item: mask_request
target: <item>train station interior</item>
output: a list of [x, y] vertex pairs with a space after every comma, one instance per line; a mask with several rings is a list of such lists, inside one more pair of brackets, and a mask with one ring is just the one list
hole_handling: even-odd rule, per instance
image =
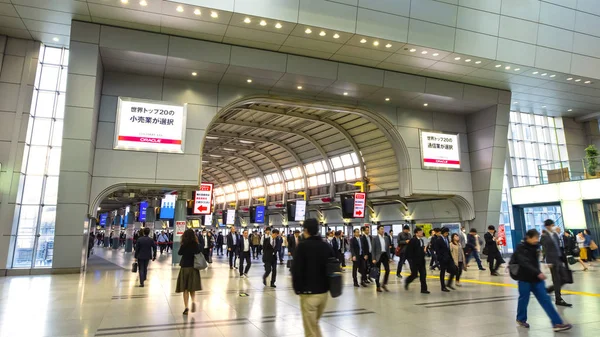
[[[329, 299], [319, 325], [323, 336], [552, 336], [556, 333], [543, 308], [532, 297], [527, 328], [515, 324], [519, 283], [511, 278], [509, 261], [531, 228], [545, 234], [544, 220], [551, 219], [562, 232], [582, 239], [573, 242], [588, 255], [569, 256], [573, 283], [563, 284], [562, 297], [573, 307], [557, 306], [558, 313], [572, 328], [563, 335], [591, 336], [600, 332], [600, 267], [595, 260], [600, 240], [600, 123], [600, 4], [589, 0], [0, 0], [0, 336], [307, 336], [290, 269], [293, 253], [282, 249], [276, 289], [263, 284], [263, 259], [254, 256], [247, 278], [229, 264], [227, 236], [233, 228], [264, 239], [265, 231], [279, 229], [286, 244], [308, 219], [317, 219], [319, 237], [342, 236], [343, 295]], [[421, 228], [427, 243], [436, 227], [465, 238], [473, 230], [483, 239], [490, 225], [495, 227], [495, 245], [505, 262], [492, 276], [483, 254], [483, 269], [467, 257], [460, 288], [440, 293], [440, 271], [427, 269], [428, 296], [418, 291], [418, 280], [405, 291], [406, 278], [412, 273], [408, 261], [399, 273], [398, 234]], [[203, 289], [195, 294], [198, 310], [188, 315], [177, 291], [182, 233], [191, 228], [201, 240], [203, 231], [222, 238], [223, 255], [211, 247], [208, 269], [199, 271]], [[356, 228], [377, 239], [380, 226], [392, 242], [389, 283], [384, 293], [374, 286], [356, 287], [350, 241]], [[139, 235], [146, 229], [159, 247], [156, 260], [149, 263], [147, 285], [132, 271]], [[540, 269], [551, 286], [554, 272], [543, 259]]]

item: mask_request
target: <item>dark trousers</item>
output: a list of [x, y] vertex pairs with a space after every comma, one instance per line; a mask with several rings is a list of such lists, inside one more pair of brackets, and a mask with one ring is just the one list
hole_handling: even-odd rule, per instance
[[345, 260], [344, 256], [341, 251], [337, 251], [335, 252], [336, 256], [336, 257], [342, 266], [343, 268], [345, 265], [345, 261], [343, 260]]
[[430, 262], [430, 269], [440, 268], [440, 264], [437, 258], [437, 256], [435, 252], [433, 250], [431, 254], [432, 254]]
[[363, 283], [366, 279], [366, 274], [364, 269], [364, 265], [365, 259], [361, 256], [357, 256], [355, 261], [353, 261], [352, 276], [353, 276], [354, 284], [358, 284], [359, 282], [358, 283], [357, 273], [361, 273], [361, 283]]
[[455, 278], [457, 283], [458, 282], [460, 281], [460, 277], [462, 273], [463, 266], [464, 266], [463, 262], [459, 262], [457, 268], [456, 265], [452, 265], [450, 269], [454, 271], [454, 273], [450, 272], [450, 276], [447, 284], [451, 286], [454, 279]]
[[228, 250], [229, 262], [230, 267], [234, 267], [236, 259], [237, 259], [237, 254], [236, 249], [232, 248], [231, 250]]
[[[385, 272], [383, 281], [383, 285], [387, 285], [389, 277], [390, 271], [389, 262], [389, 258], [388, 253], [383, 252], [381, 255], [375, 266], [379, 271], [380, 269], [382, 264], [383, 264]], [[376, 280], [376, 285], [378, 288], [381, 286], [380, 282], [381, 274]]]
[[147, 259], [138, 259], [138, 267], [140, 282], [141, 285], [143, 285], [147, 277], [147, 271], [149, 263], [149, 260]]
[[488, 257], [487, 261], [488, 261], [490, 273], [492, 274], [496, 273], [500, 266], [504, 261], [501, 256], [499, 252], [493, 255]]
[[207, 262], [210, 261], [210, 256], [209, 258], [210, 253], [210, 249], [206, 248], [208, 249], [203, 249], [203, 251], [202, 252], [205, 258], [205, 259]]
[[[251, 253], [250, 251], [246, 252], [241, 251], [243, 252], [240, 252], [240, 262], [239, 267], [240, 275], [247, 274], [251, 266]], [[243, 270], [245, 261], [246, 262], [246, 266], [245, 270]]]
[[365, 274], [365, 279], [370, 279], [370, 274], [372, 267], [373, 267], [371, 254], [368, 254], [367, 256], [367, 260], [366, 258], [364, 266]]
[[265, 272], [262, 279], [266, 279], [272, 272], [271, 280], [271, 284], [274, 285], [276, 281], [277, 269], [277, 255], [273, 255], [272, 259], [270, 261], [266, 261], [264, 267], [265, 265]]
[[561, 289], [562, 283], [561, 285], [560, 268], [562, 268], [563, 267], [559, 264], [551, 264], [550, 267], [553, 285], [552, 288], [554, 289], [555, 297], [555, 301], [557, 302], [562, 300]]
[[399, 257], [399, 260], [397, 270], [397, 275], [400, 275], [402, 272], [403, 267], [406, 261], [406, 255], [402, 250]]
[[258, 255], [257, 254], [258, 249], [258, 245], [252, 245], [251, 247], [252, 253], [252, 257], [256, 259]]
[[407, 278], [406, 282], [406, 286], [407, 286], [417, 278], [417, 274], [419, 275], [421, 286], [421, 291], [427, 291], [426, 276], [426, 267], [425, 262], [423, 259], [422, 263], [416, 264], [418, 263], [410, 262], [409, 260], [409, 263], [411, 271], [411, 275]]
[[451, 283], [455, 275], [454, 273], [454, 269], [455, 269], [453, 265], [452, 266], [448, 265], [451, 263], [453, 264], [453, 260], [448, 262], [440, 262], [440, 274], [439, 279], [440, 277], [441, 290], [446, 289], [445, 276], [446, 272], [449, 272], [450, 277], [449, 280], [448, 284], [451, 285]]
[[159, 243], [158, 245], [160, 249], [160, 253], [163, 254], [164, 251], [166, 247], [165, 248], [166, 244], [163, 244]]
[[217, 245], [217, 255], [223, 255], [223, 244], [219, 244], [221, 245]]
[[285, 247], [282, 246], [279, 252], [278, 252], [280, 263], [283, 263], [284, 255], [285, 251]]

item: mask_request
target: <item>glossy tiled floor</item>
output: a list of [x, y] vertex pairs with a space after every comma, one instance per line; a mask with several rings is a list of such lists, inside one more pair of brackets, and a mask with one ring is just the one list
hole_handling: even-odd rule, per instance
[[[263, 266], [256, 260], [250, 272], [250, 279], [239, 279], [236, 271], [231, 271], [223, 258], [217, 258], [209, 270], [202, 272], [203, 291], [197, 295], [198, 312], [185, 317], [181, 314], [184, 308], [181, 297], [174, 292], [178, 269], [170, 267], [170, 255], [165, 254], [150, 266], [149, 279], [145, 288], [136, 287], [136, 275], [128, 271], [132, 254], [96, 248], [96, 256], [91, 257], [89, 271], [84, 275], [67, 275], [0, 278], [0, 336], [158, 336], [162, 337], [207, 336], [303, 336], [298, 297], [292, 292], [289, 274], [284, 265], [279, 267], [279, 276], [276, 289], [264, 288], [261, 281]], [[390, 293], [377, 294], [374, 287], [353, 289], [350, 270], [346, 270], [345, 280], [348, 286], [340, 298], [330, 299], [321, 326], [325, 336], [401, 336], [405, 337], [454, 336], [553, 336], [549, 321], [537, 303], [532, 299], [529, 311], [529, 320], [533, 327], [529, 331], [515, 326], [516, 299], [517, 293], [513, 283], [508, 276], [491, 278], [487, 273], [471, 270], [466, 273], [462, 289], [449, 293], [440, 293], [438, 279], [430, 278], [428, 282], [432, 295], [420, 295], [417, 283], [407, 292], [402, 289], [400, 281], [391, 276]], [[570, 336], [599, 336], [600, 326], [600, 265], [597, 270], [575, 273], [575, 284], [568, 287], [573, 293], [563, 296], [575, 307], [558, 310], [569, 322], [575, 324], [574, 329], [561, 335]], [[248, 297], [241, 297], [239, 293], [247, 293]]]

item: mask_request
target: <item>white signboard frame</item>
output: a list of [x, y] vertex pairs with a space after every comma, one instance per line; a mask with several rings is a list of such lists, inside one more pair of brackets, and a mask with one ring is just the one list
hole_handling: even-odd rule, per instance
[[366, 193], [364, 192], [356, 192], [354, 195], [354, 201], [353, 218], [364, 218], [365, 216], [366, 200]]
[[461, 166], [460, 135], [457, 133], [452, 133], [430, 130], [419, 129], [419, 139], [421, 154], [421, 165], [423, 169], [461, 171]]
[[113, 148], [119, 150], [126, 150], [152, 152], [184, 153], [185, 145], [187, 114], [187, 104], [181, 104], [169, 102], [149, 100], [126, 97], [119, 97], [118, 100]]
[[305, 220], [306, 210], [306, 206], [307, 202], [304, 200], [297, 200], [296, 203], [295, 213], [294, 220], [297, 221], [303, 221]]
[[200, 190], [195, 191], [193, 214], [205, 215], [212, 213], [212, 207], [213, 189], [214, 185], [211, 183], [201, 183]]
[[227, 211], [226, 209], [226, 225], [235, 225], [236, 210], [232, 209], [228, 209]]

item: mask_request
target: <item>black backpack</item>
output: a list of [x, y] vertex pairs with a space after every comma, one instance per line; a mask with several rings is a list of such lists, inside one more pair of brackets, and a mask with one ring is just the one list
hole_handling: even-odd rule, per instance
[[329, 291], [332, 297], [335, 298], [341, 296], [343, 287], [343, 282], [341, 269], [339, 260], [334, 257], [329, 257], [327, 261], [326, 268], [329, 284]]

